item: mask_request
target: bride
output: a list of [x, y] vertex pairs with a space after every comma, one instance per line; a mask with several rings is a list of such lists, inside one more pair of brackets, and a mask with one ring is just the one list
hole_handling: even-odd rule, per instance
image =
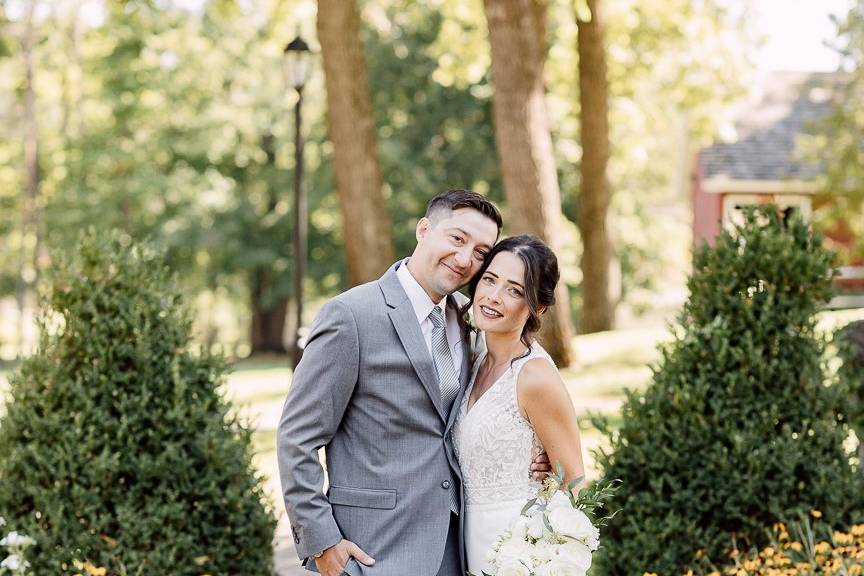
[[519, 514], [526, 501], [536, 495], [538, 485], [526, 473], [535, 456], [545, 450], [553, 467], [559, 462], [563, 467], [566, 482], [577, 479], [581, 486], [584, 476], [579, 429], [572, 401], [550, 356], [532, 337], [540, 327], [541, 316], [555, 301], [555, 287], [560, 276], [554, 252], [535, 236], [524, 235], [504, 239], [493, 248], [480, 271], [469, 285], [470, 300], [464, 310], [472, 309], [475, 326], [484, 332], [486, 349], [474, 363], [471, 384], [461, 403], [453, 433], [465, 488], [464, 536], [469, 570], [476, 575], [491, 571], [486, 557], [496, 540]]

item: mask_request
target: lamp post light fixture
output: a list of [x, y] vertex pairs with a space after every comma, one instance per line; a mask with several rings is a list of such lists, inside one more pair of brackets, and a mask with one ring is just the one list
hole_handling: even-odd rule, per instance
[[299, 35], [284, 48], [284, 67], [286, 83], [297, 92], [297, 100], [295, 106], [295, 161], [294, 184], [294, 268], [293, 282], [296, 318], [292, 346], [293, 366], [296, 367], [302, 356], [301, 339], [300, 330], [302, 326], [303, 302], [303, 281], [305, 273], [307, 246], [307, 204], [303, 186], [303, 154], [304, 142], [301, 129], [302, 121], [301, 113], [304, 89], [311, 67], [311, 50], [307, 44]]

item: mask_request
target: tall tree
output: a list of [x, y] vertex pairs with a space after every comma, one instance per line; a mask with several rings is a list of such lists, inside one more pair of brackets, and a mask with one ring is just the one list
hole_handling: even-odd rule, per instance
[[36, 0], [30, 0], [27, 5], [27, 9], [22, 40], [22, 53], [24, 68], [24, 131], [23, 138], [25, 185], [22, 191], [24, 195], [21, 204], [21, 225], [22, 241], [20, 245], [19, 275], [16, 296], [19, 311], [18, 324], [19, 346], [23, 344], [23, 322], [27, 305], [28, 294], [36, 282], [43, 243], [42, 225], [39, 209], [40, 176], [39, 172], [38, 127], [36, 107], [36, 96], [34, 84], [34, 53], [36, 45], [36, 33], [34, 20], [36, 8]]
[[825, 170], [821, 182], [824, 191], [814, 204], [815, 209], [813, 220], [821, 229], [831, 231], [828, 241], [829, 246], [840, 253], [840, 261], [844, 264], [864, 264], [864, 202], [864, 151], [860, 145], [864, 136], [864, 123], [860, 111], [864, 102], [864, 0], [851, 1], [848, 13], [837, 21], [838, 35], [835, 45], [849, 72], [840, 73], [820, 87], [832, 94], [832, 111], [827, 117], [813, 126], [813, 133], [800, 139], [801, 152], [810, 159], [820, 162]]
[[612, 255], [612, 243], [607, 225], [611, 196], [610, 185], [607, 170], [609, 159], [608, 87], [602, 0], [587, 0], [588, 13], [585, 18], [577, 12], [581, 133], [582, 152], [578, 223], [583, 243], [583, 253], [581, 258], [583, 303], [579, 329], [584, 334], [612, 329], [614, 323], [614, 304], [610, 291], [610, 267]]
[[317, 30], [323, 58], [327, 96], [328, 133], [334, 147], [334, 163], [343, 219], [344, 239], [349, 284], [355, 285], [377, 278], [394, 261], [390, 221], [383, 192], [383, 180], [374, 137], [375, 128], [372, 113], [365, 59], [359, 33], [360, 25], [356, 3], [352, 0], [321, 0], [318, 4]]
[[[559, 251], [561, 218], [560, 196], [551, 136], [548, 126], [543, 78], [546, 47], [546, 2], [539, 0], [485, 0], [484, 4], [490, 39], [492, 80], [494, 87], [493, 103], [497, 144], [508, 211], [507, 228], [514, 233], [532, 233], [544, 239], [554, 250]], [[566, 286], [561, 282], [556, 293], [558, 304], [546, 318], [541, 337], [546, 348], [559, 366], [569, 365], [573, 359], [570, 341], [573, 332]]]

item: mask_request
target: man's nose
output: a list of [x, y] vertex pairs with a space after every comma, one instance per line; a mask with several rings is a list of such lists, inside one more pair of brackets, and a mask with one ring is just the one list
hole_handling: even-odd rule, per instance
[[471, 257], [472, 251], [469, 249], [463, 249], [456, 252], [455, 259], [458, 265], [462, 267], [466, 267], [470, 266], [471, 261]]

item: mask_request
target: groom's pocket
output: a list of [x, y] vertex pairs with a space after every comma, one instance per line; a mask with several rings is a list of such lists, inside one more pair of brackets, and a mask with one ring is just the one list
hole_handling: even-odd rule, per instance
[[353, 558], [349, 558], [347, 563], [343, 570], [343, 574], [350, 576], [362, 576], [362, 570], [358, 561]]
[[340, 486], [331, 485], [329, 489], [328, 496], [331, 505], [341, 505], [365, 508], [386, 509], [394, 509], [396, 505], [396, 497], [397, 493], [395, 489], [370, 489]]

